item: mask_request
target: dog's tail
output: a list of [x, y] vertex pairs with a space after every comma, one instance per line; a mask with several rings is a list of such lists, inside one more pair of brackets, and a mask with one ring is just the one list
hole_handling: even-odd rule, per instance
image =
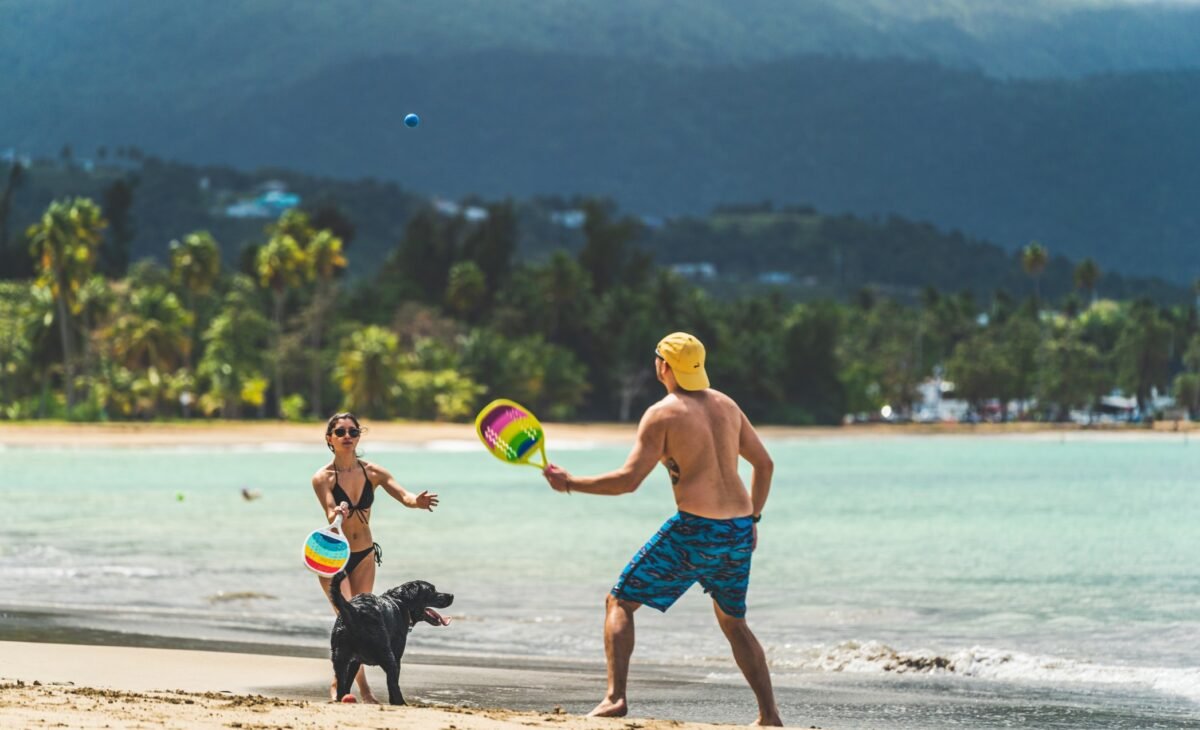
[[345, 621], [351, 621], [352, 608], [340, 589], [342, 583], [346, 577], [346, 573], [343, 570], [334, 576], [330, 585], [330, 598], [339, 615], [343, 616]]

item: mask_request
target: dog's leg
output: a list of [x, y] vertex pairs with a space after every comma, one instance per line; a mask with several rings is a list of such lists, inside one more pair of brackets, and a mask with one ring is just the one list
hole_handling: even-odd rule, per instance
[[337, 693], [336, 700], [340, 702], [346, 695], [350, 693], [353, 685], [354, 679], [362, 663], [355, 657], [342, 656], [335, 658], [335, 673], [337, 684]]
[[386, 674], [389, 697], [389, 703], [393, 705], [406, 705], [405, 701], [399, 686], [399, 681], [400, 665], [398, 660], [389, 658], [388, 662], [380, 665]]

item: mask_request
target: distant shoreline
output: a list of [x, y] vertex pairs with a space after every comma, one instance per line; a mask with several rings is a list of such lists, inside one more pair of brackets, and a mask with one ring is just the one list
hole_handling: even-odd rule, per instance
[[[93, 447], [97, 448], [193, 446], [226, 447], [279, 444], [321, 444], [325, 425], [317, 422], [299, 423], [196, 420], [198, 421], [79, 423], [51, 421], [0, 422], [0, 447]], [[1108, 425], [1087, 427], [1071, 424], [1020, 422], [1001, 424], [858, 424], [846, 426], [759, 426], [759, 432], [766, 439], [876, 438], [939, 435], [977, 436], [1060, 435], [1076, 438], [1147, 435], [1179, 435], [1200, 431], [1200, 425], [1186, 421], [1160, 421], [1150, 425]], [[450, 441], [474, 442], [477, 438], [471, 423], [364, 421], [367, 431], [364, 443], [418, 445]], [[545, 423], [549, 444], [569, 442], [608, 445], [633, 443], [637, 424], [605, 423]]]

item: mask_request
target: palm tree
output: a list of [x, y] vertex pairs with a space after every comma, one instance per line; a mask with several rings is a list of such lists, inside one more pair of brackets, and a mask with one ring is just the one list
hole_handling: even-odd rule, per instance
[[264, 345], [272, 337], [272, 327], [255, 304], [254, 282], [239, 274], [232, 277], [222, 307], [213, 319], [202, 336], [205, 347], [197, 366], [197, 376], [208, 385], [200, 400], [201, 409], [209, 414], [219, 411], [223, 418], [237, 418], [241, 416], [242, 395], [249, 384], [257, 382], [265, 369]]
[[314, 415], [319, 417], [322, 412], [322, 372], [321, 351], [326, 311], [335, 303], [336, 277], [347, 267], [347, 261], [343, 253], [343, 241], [330, 230], [322, 230], [315, 233], [307, 243], [307, 255], [310, 266], [310, 274], [317, 282], [316, 298], [313, 308], [313, 318], [311, 330], [311, 407]]
[[31, 225], [27, 232], [38, 273], [36, 286], [48, 288], [55, 301], [64, 358], [65, 384], [68, 409], [74, 405], [74, 349], [71, 332], [71, 317], [80, 310], [78, 292], [83, 283], [89, 279], [95, 264], [97, 250], [102, 240], [102, 231], [106, 224], [97, 205], [87, 198], [51, 202], [38, 223]]
[[1040, 303], [1040, 277], [1048, 264], [1048, 252], [1039, 242], [1033, 241], [1021, 251], [1021, 263], [1025, 273], [1034, 280], [1036, 300]]
[[182, 241], [175, 240], [170, 243], [170, 265], [171, 279], [174, 284], [183, 288], [187, 297], [187, 307], [192, 316], [192, 325], [190, 334], [191, 344], [187, 365], [190, 370], [192, 366], [192, 353], [197, 350], [197, 334], [198, 318], [195, 301], [197, 296], [203, 296], [209, 292], [219, 277], [221, 265], [220, 250], [216, 240], [206, 231], [196, 231], [185, 236]]
[[107, 279], [99, 274], [95, 274], [82, 284], [77, 294], [79, 305], [79, 314], [81, 318], [82, 343], [83, 351], [81, 357], [83, 376], [89, 390], [83, 397], [88, 398], [95, 384], [94, 376], [96, 363], [92, 343], [94, 337], [93, 326], [105, 320], [112, 309], [114, 302], [114, 293]]
[[388, 415], [389, 406], [397, 394], [397, 375], [401, 366], [401, 355], [397, 336], [384, 328], [372, 325], [352, 334], [342, 345], [335, 367], [335, 375], [345, 396], [345, 407], [372, 417], [380, 417]]
[[1085, 258], [1076, 267], [1074, 273], [1074, 279], [1076, 287], [1088, 294], [1090, 303], [1094, 304], [1096, 300], [1096, 285], [1101, 275], [1101, 271], [1095, 261], [1090, 258]]
[[484, 272], [474, 261], [467, 260], [456, 263], [450, 270], [445, 295], [445, 305], [456, 317], [471, 322], [475, 322], [484, 304], [487, 293], [487, 283]]
[[108, 330], [107, 341], [117, 361], [133, 371], [145, 371], [154, 369], [161, 373], [172, 372], [187, 362], [191, 344], [189, 333], [192, 327], [191, 317], [174, 293], [159, 285], [133, 289], [120, 307], [120, 313]]
[[255, 266], [261, 285], [271, 289], [274, 305], [273, 309], [275, 362], [273, 387], [275, 395], [277, 414], [282, 417], [281, 349], [284, 311], [288, 291], [302, 284], [307, 274], [307, 255], [305, 249], [295, 235], [294, 219], [285, 214], [278, 224], [268, 229], [271, 233], [269, 241], [257, 251]]

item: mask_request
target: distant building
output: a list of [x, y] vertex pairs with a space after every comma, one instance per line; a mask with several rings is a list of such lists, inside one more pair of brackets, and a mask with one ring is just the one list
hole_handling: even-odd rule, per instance
[[470, 222], [479, 222], [486, 221], [489, 217], [489, 211], [483, 206], [464, 206], [451, 200], [436, 198], [432, 201], [435, 210], [440, 214], [446, 217], [461, 217]]
[[556, 224], [569, 229], [577, 229], [582, 227], [586, 222], [586, 214], [583, 210], [577, 209], [572, 209], [561, 211], [555, 211], [551, 213], [551, 220]]
[[456, 202], [439, 198], [435, 198], [433, 202], [434, 207], [437, 212], [448, 217], [458, 216], [461, 212], [461, 206]]
[[256, 203], [270, 211], [273, 215], [277, 216], [288, 210], [299, 206], [300, 202], [300, 197], [296, 194], [283, 191], [271, 190], [259, 196]]
[[786, 285], [794, 282], [795, 278], [791, 273], [779, 271], [768, 271], [760, 273], [757, 277], [759, 283], [771, 285]]
[[486, 208], [475, 206], [469, 206], [464, 209], [462, 215], [465, 220], [472, 222], [480, 222], [485, 221], [489, 218], [489, 214]]
[[913, 406], [913, 419], [924, 423], [947, 422], [959, 422], [967, 417], [970, 407], [966, 400], [953, 398], [954, 383], [937, 376], [925, 380], [917, 386], [917, 398]]
[[697, 262], [693, 263], [682, 263], [674, 264], [669, 267], [671, 271], [687, 278], [708, 280], [716, 278], [717, 274], [717, 269], [714, 264], [707, 262]]
[[256, 201], [240, 201], [240, 202], [227, 206], [224, 211], [226, 216], [232, 218], [270, 218], [275, 215], [271, 210], [261, 205]]
[[[258, 186], [261, 193], [255, 198], [241, 200], [225, 208], [225, 217], [236, 218], [277, 218], [287, 211], [298, 207], [301, 202], [300, 196], [280, 188], [282, 183], [275, 181], [269, 181]], [[207, 178], [203, 178], [201, 182], [202, 190], [208, 183]]]

